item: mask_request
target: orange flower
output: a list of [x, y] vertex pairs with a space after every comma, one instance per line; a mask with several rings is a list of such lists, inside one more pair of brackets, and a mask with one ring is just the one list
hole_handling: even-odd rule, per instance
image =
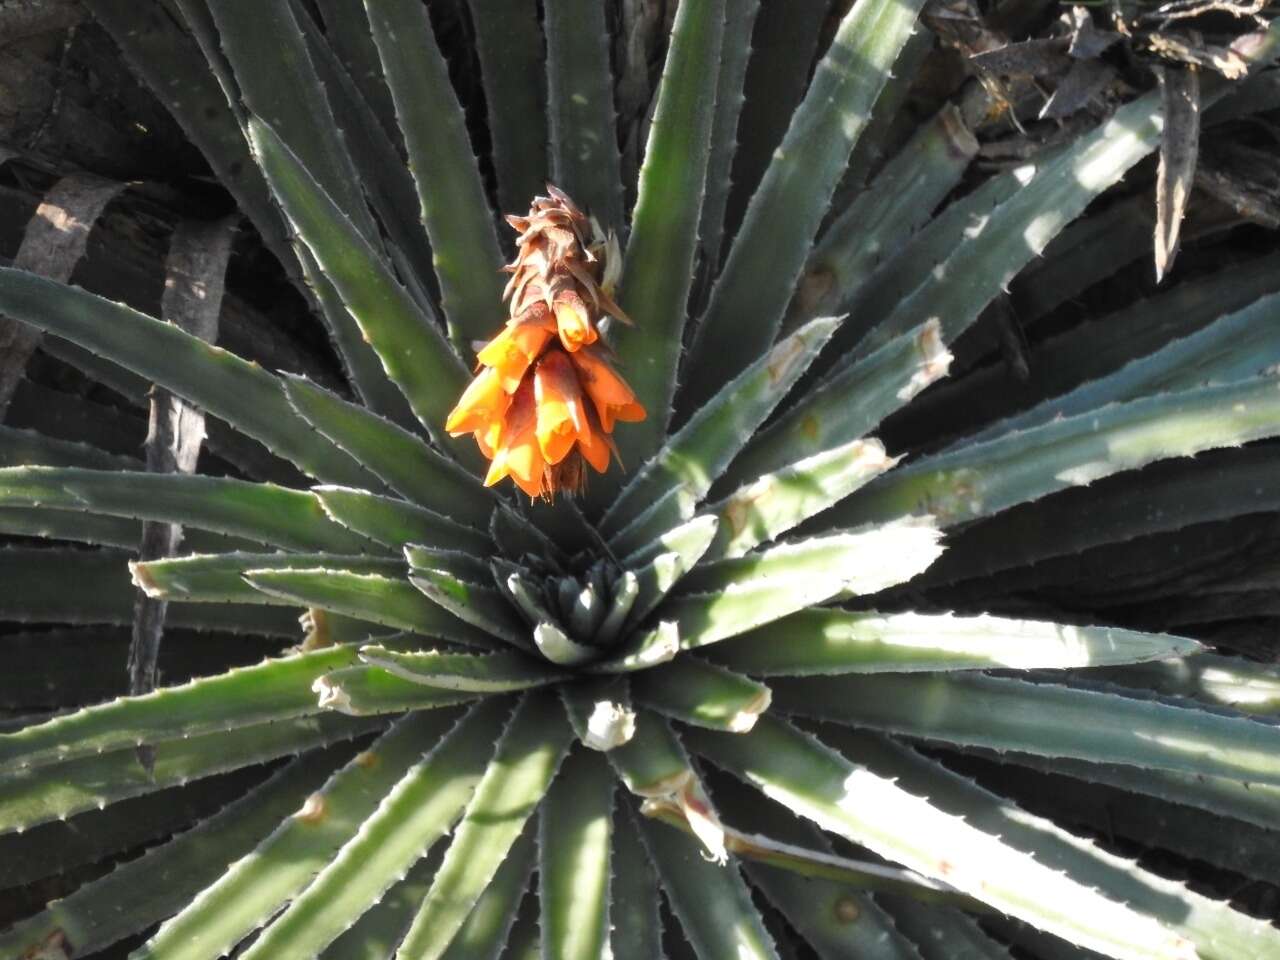
[[526, 379], [514, 395], [495, 444], [492, 461], [484, 482], [486, 486], [492, 486], [509, 475], [524, 492], [534, 499], [544, 495], [544, 480], [546, 462], [541, 452], [536, 433], [537, 413], [532, 380]]
[[634, 394], [626, 383], [611, 367], [598, 348], [592, 347], [583, 349], [572, 355], [579, 379], [593, 403], [605, 433], [612, 433], [614, 421], [637, 422], [645, 419], [646, 413], [643, 406], [637, 402]]
[[446, 429], [451, 435], [456, 436], [489, 428], [491, 424], [501, 421], [511, 403], [511, 399], [503, 389], [500, 377], [495, 368], [485, 368], [471, 383], [447, 418]]
[[585, 482], [587, 465], [603, 474], [617, 453], [611, 435], [615, 421], [640, 421], [646, 413], [630, 388], [610, 364], [597, 326], [604, 314], [630, 322], [611, 297], [620, 258], [615, 238], [607, 236], [565, 194], [549, 186], [550, 197], [536, 197], [528, 216], [506, 218], [517, 233], [518, 256], [505, 270], [512, 274], [502, 297], [509, 302], [510, 318], [503, 329], [476, 354], [480, 370], [447, 418], [446, 428], [454, 437], [470, 432], [490, 464], [484, 483], [491, 486], [509, 476], [531, 498], [552, 498], [559, 491], [577, 492]]
[[481, 364], [495, 369], [505, 392], [514, 393], [530, 365], [543, 350], [556, 330], [556, 322], [552, 320], [545, 305], [538, 302], [520, 317], [509, 321], [503, 331], [483, 348], [477, 355], [477, 361]]

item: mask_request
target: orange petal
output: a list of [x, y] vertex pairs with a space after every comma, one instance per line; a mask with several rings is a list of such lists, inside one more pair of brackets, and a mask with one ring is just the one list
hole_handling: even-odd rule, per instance
[[598, 473], [604, 474], [609, 466], [612, 444], [608, 435], [603, 432], [599, 421], [593, 412], [588, 410], [586, 430], [579, 432], [577, 447], [580, 454]]
[[537, 412], [536, 434], [542, 454], [548, 464], [558, 464], [572, 449], [575, 439], [586, 427], [581, 390], [572, 366], [566, 355], [558, 350], [551, 350], [539, 361], [534, 374], [534, 393]]
[[603, 431], [611, 434], [615, 419], [630, 422], [645, 420], [646, 413], [642, 405], [637, 402], [634, 394], [626, 383], [612, 368], [596, 348], [583, 348], [572, 355], [580, 382], [595, 406]]
[[509, 394], [514, 393], [532, 361], [543, 351], [555, 328], [546, 319], [546, 310], [543, 306], [540, 311], [527, 311], [528, 319], [524, 318], [509, 322], [505, 329], [478, 353], [477, 359], [481, 364], [496, 369], [504, 391]]
[[565, 349], [571, 352], [575, 352], [585, 345], [596, 342], [598, 335], [585, 303], [577, 292], [572, 290], [562, 290], [557, 293], [554, 303], [554, 310], [561, 342]]
[[456, 436], [486, 428], [492, 423], [502, 418], [510, 405], [510, 399], [503, 390], [500, 378], [492, 368], [486, 368], [472, 381], [446, 420], [446, 429], [451, 435]]
[[527, 378], [512, 398], [493, 460], [485, 481], [486, 485], [492, 485], [508, 475], [531, 497], [541, 496], [544, 491], [543, 479], [546, 465], [536, 437], [536, 409], [532, 384]]

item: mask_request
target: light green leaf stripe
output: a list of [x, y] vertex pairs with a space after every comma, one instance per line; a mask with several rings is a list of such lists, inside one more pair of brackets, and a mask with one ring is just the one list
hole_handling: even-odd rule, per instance
[[300, 753], [375, 730], [384, 722], [381, 718], [356, 720], [337, 716], [314, 716], [246, 725], [240, 728], [150, 744], [155, 759], [151, 774], [140, 764], [133, 745], [60, 762], [56, 779], [43, 767], [25, 768], [0, 774], [0, 832], [23, 829], [90, 810], [99, 810], [114, 802], [146, 794], [231, 770]]
[[468, 380], [467, 370], [431, 318], [424, 315], [379, 256], [270, 127], [250, 117], [249, 130], [255, 154], [287, 216], [334, 287], [365, 338], [377, 354], [388, 377], [401, 389], [418, 419], [438, 443], [449, 443], [442, 423]]
[[564, 960], [597, 960], [606, 955], [611, 925], [611, 864], [610, 849], [615, 782], [606, 759], [597, 752], [578, 747], [567, 759], [541, 806], [538, 833], [540, 922], [544, 955]]
[[1247, 782], [1280, 785], [1280, 728], [1239, 717], [1069, 687], [975, 674], [954, 673], [938, 676], [903, 674], [858, 675], [797, 681], [773, 681], [777, 709], [908, 735], [973, 746], [1230, 778]]
[[447, 851], [431, 889], [396, 953], [397, 960], [438, 960], [461, 927], [546, 792], [570, 744], [573, 735], [555, 694], [544, 692], [525, 693], [498, 745], [497, 753], [484, 774]]
[[859, 0], [842, 21], [755, 194], [712, 293], [708, 308], [697, 330], [683, 377], [685, 410], [695, 410], [741, 370], [745, 359], [762, 354], [772, 343], [823, 216], [856, 141], [903, 45], [911, 34], [922, 0]]
[[405, 565], [394, 558], [376, 558], [327, 554], [248, 553], [234, 552], [212, 555], [199, 555], [143, 562], [130, 562], [129, 567], [135, 584], [149, 596], [158, 599], [194, 602], [224, 602], [297, 604], [264, 593], [249, 585], [243, 578], [245, 571], [261, 569], [326, 568], [361, 573], [374, 573], [390, 576], [405, 573]]
[[418, 740], [418, 748], [430, 751], [409, 767], [354, 834], [303, 891], [242, 956], [247, 960], [267, 960], [289, 956], [313, 956], [334, 940], [355, 919], [371, 907], [456, 821], [480, 780], [509, 707], [493, 697], [470, 710], [441, 740]]
[[86, 443], [57, 439], [32, 430], [0, 425], [0, 467], [37, 465], [116, 470], [137, 470], [142, 468], [143, 462], [135, 457], [114, 454]]
[[277, 825], [248, 856], [243, 857], [164, 925], [131, 957], [135, 960], [210, 960], [228, 953], [239, 941], [265, 923], [287, 902], [300, 894], [326, 864], [352, 839], [411, 766], [457, 723], [457, 711], [420, 711], [407, 716], [332, 776], [320, 789], [310, 795], [300, 809]]
[[142, 696], [119, 698], [23, 728], [17, 732], [0, 734], [0, 772], [9, 772], [31, 766], [44, 766], [123, 747], [178, 739], [315, 713], [319, 710], [310, 688], [312, 681], [329, 671], [358, 663], [356, 648], [346, 646], [287, 656], [252, 666], [232, 669], [220, 675], [198, 678], [180, 686], [164, 687]]
[[976, 669], [1062, 669], [1136, 663], [1185, 656], [1202, 649], [1194, 639], [1105, 627], [1082, 627], [988, 616], [960, 617], [952, 615], [884, 614], [827, 609], [802, 610], [706, 651], [711, 661], [758, 676], [803, 676], [827, 674], [932, 671]]
[[[919, 754], [877, 735], [830, 727], [822, 735], [847, 755], [867, 764], [876, 775], [892, 779], [916, 796], [927, 796], [940, 809], [989, 834], [998, 835], [1009, 846], [1032, 855], [1049, 870], [1063, 871], [1110, 897], [1157, 918], [1193, 941], [1202, 960], [1239, 960], [1243, 958], [1267, 958], [1280, 952], [1280, 934], [1275, 927], [1231, 909], [1227, 904], [1192, 892], [1183, 885], [1138, 868], [1132, 861], [1104, 852], [1085, 840], [990, 793]], [[1151, 771], [1133, 771], [1145, 779]]]
[[367, 486], [372, 478], [357, 463], [307, 427], [284, 399], [279, 379], [257, 366], [168, 324], [76, 288], [54, 282], [20, 270], [0, 267], [0, 313], [51, 334], [63, 337], [142, 376], [221, 419], [291, 461], [308, 474], [327, 482]]
[[[35, 952], [48, 936], [60, 931], [80, 956], [93, 953], [176, 912], [231, 865], [247, 853], [280, 821], [301, 807], [308, 792], [320, 785], [339, 759], [326, 751], [295, 759], [265, 782], [205, 821], [54, 902], [48, 909], [0, 933], [0, 951], [6, 957], [39, 956]], [[128, 749], [129, 760], [141, 772], [134, 750]]]
[[330, 521], [313, 494], [268, 484], [205, 476], [44, 467], [0, 468], [0, 505], [47, 507], [183, 524], [295, 550], [326, 550], [347, 554], [378, 550], [372, 542]]
[[778, 960], [778, 954], [735, 863], [724, 864], [708, 861], [699, 841], [657, 821], [641, 816], [639, 828], [645, 846], [657, 870], [662, 887], [687, 939], [701, 959], [734, 957], [738, 960]]
[[636, 326], [612, 325], [610, 336], [620, 355], [627, 358], [627, 378], [649, 415], [646, 420], [618, 433], [618, 441], [624, 463], [642, 463], [663, 443], [673, 396], [692, 279], [707, 172], [725, 17], [725, 0], [703, 0], [697, 3], [681, 3], [677, 9], [638, 185], [638, 191], [620, 286], [620, 303]]
[[1160, 459], [1183, 456], [1280, 434], [1280, 379], [1262, 378], [1182, 391], [1117, 404], [920, 460], [888, 474], [824, 515], [823, 523], [848, 526], [928, 512], [944, 527], [985, 516], [1066, 488], [1088, 484], [1121, 471], [1135, 469]]
[[460, 620], [428, 599], [405, 580], [336, 570], [311, 568], [304, 570], [260, 569], [245, 572], [246, 581], [263, 592], [306, 606], [313, 606], [376, 623], [441, 639], [474, 646], [491, 647], [496, 643], [489, 635]]
[[[1192, 960], [1196, 951], [1184, 937], [1119, 902], [1104, 897], [985, 832], [911, 794], [892, 781], [850, 762], [833, 750], [782, 721], [766, 715], [750, 734], [731, 735], [690, 729], [687, 739], [693, 748], [799, 814], [925, 876], [937, 878], [1013, 916], [1025, 919], [1078, 945], [1123, 960]], [[902, 831], [904, 821], [912, 824], [911, 831]]]
[[474, 699], [473, 695], [431, 687], [399, 677], [380, 667], [363, 664], [335, 670], [316, 679], [310, 688], [318, 697], [318, 707], [355, 717], [367, 717], [407, 711], [429, 710], [464, 703]]
[[600, 532], [610, 540], [650, 505], [680, 488], [696, 500], [704, 496], [753, 432], [766, 419], [819, 352], [839, 323], [835, 318], [819, 318], [804, 326], [760, 357], [700, 409], [638, 472], [606, 511], [599, 525]]
[[504, 651], [483, 655], [449, 653], [433, 650], [403, 653], [372, 645], [360, 648], [360, 656], [363, 661], [383, 668], [405, 679], [424, 685], [462, 692], [510, 692], [548, 684], [560, 679], [565, 675], [522, 653]]
[[[505, 314], [501, 304], [499, 270], [502, 260], [491, 214], [474, 153], [467, 136], [464, 115], [453, 92], [445, 62], [436, 43], [426, 9], [414, 0], [366, 0], [366, 9], [404, 139], [421, 206], [422, 219], [431, 241], [436, 273], [440, 283], [442, 303], [451, 338], [469, 357], [469, 341], [489, 337], [500, 327]], [[446, 406], [427, 428], [438, 431], [442, 427]], [[424, 388], [431, 380], [419, 371]], [[415, 354], [412, 362], [421, 363], [427, 359]]]

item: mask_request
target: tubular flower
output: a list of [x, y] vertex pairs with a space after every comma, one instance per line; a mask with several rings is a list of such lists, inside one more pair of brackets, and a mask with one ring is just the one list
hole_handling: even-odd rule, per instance
[[645, 409], [610, 362], [611, 353], [599, 335], [598, 322], [606, 315], [631, 323], [611, 297], [618, 270], [618, 246], [561, 191], [548, 184], [549, 197], [536, 197], [528, 216], [507, 216], [507, 221], [517, 232], [518, 255], [504, 270], [511, 274], [503, 296], [510, 303], [507, 325], [477, 353], [478, 373], [447, 418], [446, 429], [454, 436], [471, 433], [491, 465], [484, 482], [490, 486], [509, 476], [530, 497], [551, 499], [559, 491], [578, 492], [586, 480], [586, 464], [603, 474], [615, 452], [611, 435], [615, 421], [633, 422], [645, 419]]

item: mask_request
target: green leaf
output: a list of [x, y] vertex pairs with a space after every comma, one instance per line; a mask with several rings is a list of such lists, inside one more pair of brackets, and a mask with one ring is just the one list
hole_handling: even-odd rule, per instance
[[460, 522], [482, 527], [487, 524], [492, 500], [472, 473], [428, 446], [417, 436], [361, 406], [347, 401], [301, 377], [284, 374], [282, 380], [288, 403], [312, 427], [398, 493], [419, 506], [448, 514]]
[[921, 124], [908, 142], [886, 163], [881, 171], [829, 224], [810, 257], [784, 328], [815, 316], [838, 313], [879, 264], [894, 254], [910, 236], [930, 220], [932, 213], [960, 181], [979, 146], [957, 107], [949, 103], [927, 123]]
[[318, 708], [310, 688], [312, 681], [329, 671], [358, 662], [356, 649], [349, 646], [318, 650], [264, 661], [254, 666], [234, 668], [220, 675], [198, 678], [179, 686], [160, 688], [149, 694], [122, 698], [55, 717], [11, 733], [0, 733], [0, 770], [11, 771], [33, 766], [43, 766], [141, 743], [158, 743], [316, 713]]
[[268, 484], [204, 476], [46, 467], [0, 468], [0, 505], [40, 506], [183, 524], [292, 549], [359, 553], [374, 547], [371, 542], [328, 520], [315, 495]]
[[499, 202], [502, 211], [517, 213], [524, 211], [546, 183], [545, 159], [547, 155], [546, 107], [542, 84], [532, 81], [542, 70], [542, 39], [536, 8], [522, 0], [470, 0], [469, 4], [476, 37], [476, 48], [481, 68]]
[[774, 682], [775, 704], [778, 709], [849, 722], [871, 728], [966, 745], [1167, 770], [1267, 784], [1280, 785], [1280, 730], [1250, 719], [1075, 688], [973, 674], [953, 673], [942, 675], [886, 674]]
[[311, 688], [318, 696], [318, 705], [323, 710], [331, 710], [355, 717], [362, 717], [421, 710], [428, 710], [469, 702], [474, 696], [416, 683], [397, 676], [377, 666], [362, 665], [337, 669], [316, 679]]
[[616, 828], [612, 832], [611, 863], [613, 870], [610, 887], [612, 898], [610, 913], [613, 929], [610, 946], [615, 960], [651, 960], [663, 956], [661, 942], [663, 930], [660, 909], [661, 900], [655, 870], [642, 844], [635, 818], [625, 807], [620, 805], [616, 813]]
[[666, 719], [649, 711], [641, 710], [636, 712], [634, 733], [628, 741], [608, 751], [608, 758], [625, 785], [634, 794], [644, 797], [660, 797], [670, 793], [687, 783], [692, 774], [689, 760], [680, 742], [672, 732]]
[[142, 523], [126, 518], [98, 516], [63, 510], [34, 507], [0, 507], [0, 533], [125, 548], [136, 550], [141, 538]]
[[[138, 593], [129, 581], [127, 564], [136, 551], [8, 547], [0, 550], [0, 581], [6, 588], [0, 592], [0, 617], [8, 621], [97, 624], [132, 624]], [[179, 603], [168, 609], [167, 622], [174, 627], [291, 637], [297, 637], [297, 619], [294, 611], [236, 604], [202, 605]]]
[[492, 550], [492, 543], [486, 535], [474, 527], [465, 526], [442, 515], [407, 502], [348, 488], [320, 486], [312, 490], [328, 517], [345, 527], [376, 542], [398, 549], [412, 542], [426, 543], [440, 548], [462, 550], [483, 554]]
[[1262, 375], [1280, 362], [1280, 293], [1260, 298], [1245, 308], [1226, 315], [1198, 331], [1170, 343], [1147, 356], [1135, 360], [1107, 376], [1089, 380], [1064, 395], [1047, 400], [1018, 415], [1000, 421], [966, 440], [966, 445], [1098, 409], [1108, 404], [1173, 391], [1186, 390], [1210, 383], [1230, 383]]
[[[1230, 909], [1226, 904], [1190, 891], [1182, 885], [1136, 867], [1132, 861], [1106, 852], [1042, 818], [1033, 816], [1008, 801], [995, 796], [919, 754], [874, 735], [833, 728], [824, 734], [847, 755], [857, 757], [880, 777], [892, 778], [912, 794], [929, 797], [938, 808], [988, 834], [1000, 836], [1005, 844], [1033, 856], [1049, 870], [1062, 871], [1098, 889], [1111, 900], [1123, 902], [1157, 919], [1192, 940], [1203, 960], [1235, 960], [1242, 957], [1264, 957], [1276, 952], [1280, 939], [1275, 927]], [[1152, 771], [1134, 771], [1145, 779]], [[1032, 918], [1033, 925], [1045, 926]]]
[[74, 467], [109, 470], [137, 470], [143, 467], [142, 461], [135, 457], [114, 454], [89, 444], [54, 438], [34, 430], [18, 429], [0, 424], [0, 467], [35, 465]]
[[320, 480], [367, 487], [372, 478], [350, 458], [314, 432], [291, 408], [282, 393], [279, 379], [257, 366], [170, 325], [63, 283], [59, 284], [23, 271], [0, 267], [0, 313], [66, 339], [117, 363], [220, 418]]
[[1189, 651], [1178, 658], [1091, 671], [1087, 677], [1130, 687], [1140, 687], [1167, 696], [1187, 697], [1216, 706], [1224, 706], [1240, 712], [1261, 715], [1280, 713], [1280, 667], [1274, 664], [1263, 664], [1241, 658]]
[[1217, 447], [1232, 446], [1280, 433], [1280, 383], [1270, 377], [1171, 393], [1115, 405], [919, 460], [888, 474], [825, 515], [826, 523], [848, 526], [928, 511], [945, 527], [993, 513], [1061, 489], [1084, 484], [1167, 457], [1186, 456]]
[[631, 690], [636, 699], [663, 714], [686, 723], [733, 732], [744, 732], [752, 728], [760, 714], [767, 710], [771, 699], [771, 692], [767, 686], [736, 672], [704, 662], [695, 657], [685, 656], [667, 664], [640, 673], [632, 679]]
[[335, 716], [317, 716], [250, 724], [239, 728], [149, 744], [155, 758], [151, 774], [139, 763], [134, 744], [60, 762], [54, 777], [46, 767], [34, 767], [5, 772], [0, 778], [0, 832], [18, 830], [92, 810], [99, 810], [119, 801], [148, 794], [224, 772], [293, 755], [361, 735], [381, 726], [381, 718], [371, 721]]
[[[224, 55], [234, 76], [226, 92], [247, 128], [251, 122], [268, 124], [289, 147], [327, 195], [333, 197], [344, 218], [353, 223], [366, 243], [379, 242], [378, 228], [366, 205], [359, 177], [329, 103], [289, 0], [270, 0], [250, 10], [241, 5], [201, 4], [200, 16], [212, 16], [218, 36], [208, 38], [207, 58], [213, 59]], [[351, 314], [344, 307], [326, 268], [318, 264], [304, 245], [294, 243], [305, 276], [352, 379], [367, 404], [385, 414], [399, 416], [404, 409], [402, 399], [382, 373], [377, 358]], [[183, 8], [191, 20], [192, 2]], [[263, 170], [270, 184], [271, 172]]]
[[762, 543], [773, 540], [841, 500], [897, 464], [898, 458], [888, 457], [880, 441], [870, 438], [853, 440], [761, 476], [709, 508], [719, 520], [718, 535], [703, 558], [706, 562], [743, 556]]
[[[228, 867], [250, 851], [275, 824], [298, 809], [309, 792], [319, 785], [331, 771], [338, 758], [327, 752], [293, 760], [270, 778], [210, 818], [54, 902], [49, 908], [0, 933], [0, 950], [6, 956], [39, 955], [30, 951], [59, 931], [79, 955], [93, 953], [174, 913], [220, 876]], [[133, 749], [127, 750], [131, 763], [142, 773]]]
[[539, 897], [544, 955], [564, 960], [597, 960], [607, 954], [611, 922], [611, 842], [614, 781], [607, 762], [597, 752], [579, 749], [567, 757], [562, 770], [541, 805], [538, 838]]
[[728, 493], [731, 484], [743, 485], [760, 476], [786, 467], [800, 459], [831, 450], [867, 435], [889, 414], [906, 404], [927, 386], [946, 375], [953, 357], [942, 345], [937, 322], [928, 322], [886, 344], [865, 358], [821, 380], [752, 439], [724, 474], [717, 488]]
[[320, 954], [321, 960], [385, 960], [394, 953], [395, 946], [417, 907], [429, 888], [443, 850], [441, 844], [437, 844], [423, 857], [367, 911]]
[[492, 551], [492, 543], [487, 541], [484, 546], [467, 550], [441, 548], [413, 543], [404, 546], [404, 556], [413, 570], [441, 570], [461, 579], [473, 582], [483, 582], [494, 576], [492, 561], [486, 563], [484, 556]]
[[453, 653], [432, 650], [409, 652], [400, 652], [373, 645], [360, 648], [360, 657], [365, 662], [385, 669], [405, 679], [428, 686], [463, 692], [492, 693], [511, 692], [552, 683], [562, 678], [563, 674], [524, 654], [504, 651], [481, 655]]
[[651, 504], [680, 488], [696, 499], [701, 499], [751, 435], [780, 402], [833, 332], [838, 322], [830, 317], [811, 322], [764, 354], [710, 400], [646, 463], [606, 510], [598, 528], [610, 541]]
[[288, 218], [338, 293], [362, 335], [377, 354], [386, 375], [400, 388], [416, 416], [438, 443], [447, 444], [443, 422], [468, 380], [466, 369], [431, 317], [424, 315], [387, 266], [279, 136], [268, 125], [250, 117], [249, 130], [255, 154]]
[[496, 642], [485, 633], [458, 619], [428, 599], [405, 580], [326, 569], [291, 570], [275, 569], [259, 569], [246, 572], [245, 579], [254, 587], [268, 594], [309, 607], [317, 607], [376, 623], [471, 646], [492, 647]]
[[577, 737], [586, 748], [604, 752], [615, 748], [628, 741], [635, 733], [635, 712], [631, 707], [628, 683], [623, 677], [600, 677], [580, 680], [575, 683], [560, 684], [557, 689], [564, 703], [567, 715]]
[[486, 770], [447, 851], [432, 887], [396, 953], [397, 958], [429, 959], [441, 957], [520, 834], [526, 822], [546, 792], [570, 744], [571, 732], [553, 693], [536, 692], [524, 694], [498, 744], [496, 755]]
[[709, 278], [718, 272], [725, 228], [725, 214], [732, 184], [732, 171], [737, 150], [739, 121], [745, 101], [744, 84], [752, 51], [751, 38], [759, 7], [759, 0], [737, 0], [726, 5], [726, 21], [722, 40], [714, 119], [712, 129], [702, 216], [699, 225], [699, 248], [704, 270]]
[[627, 570], [620, 575], [613, 585], [613, 593], [608, 603], [602, 620], [596, 633], [595, 641], [606, 648], [614, 643], [632, 611], [639, 596], [640, 585], [638, 577], [633, 571]]
[[409, 576], [409, 581], [429, 599], [461, 620], [514, 646], [527, 648], [531, 645], [528, 627], [501, 593], [494, 587], [465, 581], [439, 570], [415, 570]]
[[540, 622], [534, 628], [532, 633], [534, 645], [544, 658], [555, 664], [566, 666], [578, 665], [599, 659], [601, 652], [599, 648], [575, 641], [563, 630], [552, 622]]
[[404, 572], [404, 564], [392, 558], [376, 558], [327, 554], [246, 553], [235, 552], [215, 555], [199, 555], [130, 563], [129, 568], [135, 584], [149, 596], [158, 599], [194, 602], [287, 603], [294, 603], [265, 594], [246, 583], [242, 575], [249, 570], [310, 568], [325, 567], [357, 573], [399, 574]]
[[916, 945], [923, 960], [1011, 960], [1011, 954], [1006, 946], [985, 933], [972, 918], [957, 910], [925, 906], [901, 897], [881, 897], [885, 907], [891, 917], [890, 923], [905, 937]]
[[936, 877], [1006, 913], [1025, 919], [1078, 945], [1130, 960], [1194, 956], [1194, 951], [1184, 938], [1117, 901], [1108, 899], [976, 827], [905, 791], [891, 780], [849, 762], [837, 752], [772, 716], [763, 718], [751, 733], [735, 735], [690, 730], [688, 740], [698, 751], [803, 816], [925, 876]]
[[670, 621], [661, 621], [652, 629], [636, 631], [631, 638], [620, 645], [611, 649], [609, 658], [590, 664], [585, 668], [587, 673], [624, 673], [645, 670], [673, 659], [680, 650], [680, 638], [677, 625]]
[[441, 960], [495, 960], [499, 957], [510, 957], [503, 950], [529, 888], [531, 874], [536, 864], [536, 849], [531, 821], [516, 842], [479, 898], [443, 956]]
[[822, 217], [876, 99], [900, 51], [912, 32], [921, 1], [859, 0], [841, 22], [828, 52], [818, 65], [807, 92], [754, 195], [698, 328], [683, 377], [685, 410], [695, 410], [742, 370], [745, 359], [762, 354], [772, 343]]
[[[366, 7], [388, 85], [391, 91], [418, 191], [423, 222], [430, 237], [450, 336], [459, 347], [468, 348], [470, 340], [488, 337], [500, 326], [505, 313], [501, 305], [498, 272], [502, 260], [478, 165], [467, 136], [464, 116], [455, 96], [425, 9], [413, 0], [366, 0]], [[447, 406], [428, 425], [440, 430]], [[430, 386], [430, 379], [418, 373], [424, 386]], [[461, 391], [451, 386], [453, 400]], [[415, 354], [414, 363], [425, 359]]]
[[1059, 669], [1133, 663], [1187, 655], [1202, 649], [1195, 640], [1107, 627], [1081, 627], [987, 616], [961, 617], [950, 615], [888, 614], [827, 609], [805, 609], [708, 650], [711, 661], [758, 676], [935, 671], [974, 669]]
[[[412, 763], [392, 785], [358, 830], [242, 956], [247, 960], [289, 956], [314, 956], [334, 940], [351, 922], [371, 907], [455, 823], [484, 773], [494, 741], [506, 716], [506, 705], [493, 698], [473, 708], [439, 739], [434, 736], [419, 738], [416, 748], [426, 754]], [[427, 732], [439, 736], [438, 727]]]
[[620, 285], [620, 302], [635, 326], [612, 325], [609, 335], [620, 355], [628, 358], [627, 377], [639, 400], [650, 414], [645, 421], [619, 433], [618, 442], [624, 461], [642, 464], [662, 443], [673, 398], [695, 260], [713, 122], [725, 15], [725, 0], [706, 0], [695, 4], [683, 4], [677, 9], [646, 147]]
[[862, 532], [843, 533], [776, 546], [763, 552], [698, 568], [682, 581], [680, 595], [668, 598], [659, 608], [656, 615], [678, 623], [682, 646], [688, 649], [714, 643], [843, 594], [873, 594], [923, 571], [942, 549], [932, 526], [893, 525]]
[[545, 4], [543, 25], [546, 37], [548, 133], [552, 181], [598, 219], [605, 229], [623, 229], [625, 216], [615, 118], [612, 72], [604, 7], [567, 0], [549, 0]]
[[777, 959], [778, 954], [735, 864], [714, 863], [707, 859], [699, 842], [665, 825], [642, 817], [639, 827], [644, 844], [657, 870], [662, 887], [687, 939], [701, 960], [733, 957], [742, 960]]
[[246, 936], [265, 923], [288, 901], [296, 897], [355, 835], [411, 767], [457, 723], [457, 711], [421, 711], [405, 717], [329, 779], [293, 815], [280, 822], [249, 855], [237, 861], [180, 912], [161, 927], [134, 956], [154, 960], [188, 960], [222, 956]]

